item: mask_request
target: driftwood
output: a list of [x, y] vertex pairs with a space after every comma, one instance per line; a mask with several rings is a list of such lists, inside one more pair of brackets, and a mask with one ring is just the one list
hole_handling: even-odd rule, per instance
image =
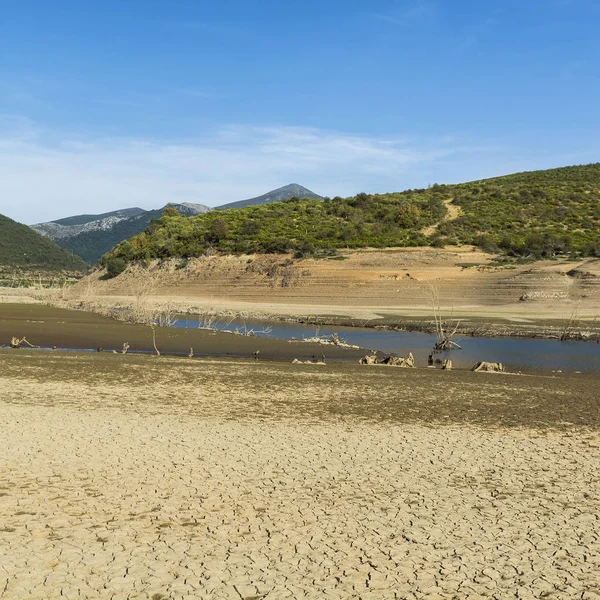
[[377, 355], [373, 354], [374, 355], [367, 355], [361, 359], [360, 359], [359, 363], [365, 365], [367, 365], [378, 364], [378, 360]]
[[24, 344], [32, 348], [39, 348], [39, 346], [32, 345], [31, 343], [27, 341], [26, 337], [24, 337], [20, 339], [16, 337], [12, 337], [11, 342], [10, 344], [13, 349], [17, 349], [22, 347], [23, 343]]
[[382, 359], [378, 359], [377, 354], [367, 355], [361, 359], [358, 363], [368, 365], [383, 365], [394, 366], [404, 368], [414, 368], [415, 364], [412, 352], [410, 352], [406, 357], [388, 356]]
[[317, 361], [309, 360], [303, 361], [296, 359], [292, 360], [292, 364], [301, 364], [318, 365], [323, 366], [327, 364], [323, 361]]
[[[128, 350], [129, 350], [130, 346], [128, 342], [125, 342], [123, 345], [122, 350], [121, 352], [114, 350], [112, 351], [114, 355], [115, 354], [127, 354]], [[102, 348], [98, 348], [97, 352], [102, 352], [103, 350]]]
[[448, 359], [445, 359], [442, 365], [442, 370], [452, 370], [453, 367], [452, 360]]
[[493, 362], [479, 361], [471, 370], [474, 372], [504, 372], [504, 368], [503, 363]]

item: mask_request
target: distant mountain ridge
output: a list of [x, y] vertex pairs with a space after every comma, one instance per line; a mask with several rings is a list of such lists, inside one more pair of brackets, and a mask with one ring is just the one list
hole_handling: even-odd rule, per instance
[[152, 220], [160, 217], [165, 208], [172, 207], [185, 216], [193, 216], [212, 210], [205, 205], [189, 203], [168, 203], [164, 208], [153, 210], [145, 210], [137, 207], [117, 210], [96, 215], [78, 215], [49, 222], [36, 224], [31, 226], [35, 231], [51, 239], [63, 248], [77, 255], [90, 264], [96, 263], [102, 255], [118, 243], [144, 230]]
[[142, 209], [126, 209], [98, 215], [79, 215], [50, 222], [37, 224], [31, 226], [37, 232], [50, 238], [57, 242], [66, 238], [71, 238], [82, 233], [86, 232], [107, 230], [112, 228], [121, 221], [135, 219], [147, 212]]
[[[65, 249], [77, 255], [90, 264], [95, 264], [102, 256], [116, 245], [145, 230], [152, 220], [160, 218], [165, 208], [172, 207], [185, 216], [195, 216], [213, 210], [209, 207], [202, 204], [182, 202], [184, 203], [169, 203], [162, 208], [153, 210], [147, 210], [137, 207], [121, 209], [96, 215], [84, 214], [59, 219], [49, 222], [35, 224], [30, 227], [40, 234], [49, 238]], [[288, 199], [295, 196], [302, 198], [323, 199], [310, 190], [297, 184], [291, 184], [267, 193], [259, 197], [223, 205], [216, 209], [225, 209], [264, 204]]]
[[137, 216], [148, 211], [137, 207], [134, 208], [122, 209], [97, 215], [79, 215], [56, 220], [52, 221], [52, 223], [65, 226], [82, 225], [95, 221], [106, 219], [110, 217], [124, 218]]
[[257, 197], [240, 201], [229, 203], [215, 207], [215, 209], [223, 210], [235, 208], [242, 208], [246, 206], [253, 206], [286, 200], [295, 197], [302, 199], [307, 198], [309, 199], [322, 200], [323, 198], [310, 190], [298, 184], [292, 183]]

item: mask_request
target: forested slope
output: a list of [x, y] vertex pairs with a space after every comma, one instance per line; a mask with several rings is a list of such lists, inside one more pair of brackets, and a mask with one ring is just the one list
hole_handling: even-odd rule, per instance
[[[210, 250], [231, 253], [282, 253], [291, 251], [300, 256], [317, 255], [343, 248], [416, 246], [456, 244], [470, 244], [516, 257], [551, 258], [562, 255], [579, 256], [600, 256], [600, 163], [518, 174], [455, 185], [435, 185], [430, 188], [394, 193], [316, 200], [294, 198], [278, 203], [212, 212], [194, 217], [164, 216], [152, 222], [145, 231], [116, 246], [103, 260], [119, 257], [127, 261], [157, 258], [200, 256]], [[457, 218], [446, 219], [448, 205], [456, 207]]]
[[34, 231], [34, 230], [7, 217], [0, 215], [0, 267], [22, 268], [30, 270], [47, 270], [84, 271], [88, 266], [82, 259], [66, 251], [51, 240]]

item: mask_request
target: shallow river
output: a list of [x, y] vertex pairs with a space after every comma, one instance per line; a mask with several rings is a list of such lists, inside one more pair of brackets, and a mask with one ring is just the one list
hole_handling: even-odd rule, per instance
[[[600, 373], [600, 343], [579, 341], [563, 342], [552, 340], [512, 338], [484, 338], [456, 336], [455, 340], [463, 349], [436, 355], [438, 359], [451, 358], [455, 368], [470, 368], [480, 360], [503, 363], [509, 371], [554, 371], [592, 373]], [[428, 357], [435, 342], [435, 336], [430, 334], [376, 330], [371, 328], [320, 326], [318, 336], [327, 337], [335, 333], [345, 342], [367, 349], [402, 355], [413, 352], [418, 367], [426, 366]], [[257, 321], [235, 322], [227, 323], [223, 321], [212, 325], [215, 329], [234, 331], [256, 330], [256, 334], [283, 339], [299, 339], [314, 337], [317, 331], [314, 325]], [[199, 322], [192, 318], [182, 318], [176, 322], [175, 327], [198, 327]], [[269, 327], [269, 333], [259, 333]]]

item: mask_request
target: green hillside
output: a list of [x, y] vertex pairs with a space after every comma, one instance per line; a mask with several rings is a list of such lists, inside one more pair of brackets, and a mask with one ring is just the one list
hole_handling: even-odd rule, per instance
[[[150, 224], [146, 231], [116, 246], [104, 259], [119, 257], [128, 261], [155, 258], [199, 256], [210, 248], [227, 253], [269, 252], [278, 253], [293, 251], [300, 256], [346, 248], [461, 244], [471, 244], [519, 258], [551, 258], [562, 255], [585, 256], [600, 256], [600, 164], [518, 174], [456, 185], [435, 185], [429, 188], [381, 195], [360, 194], [354, 197], [319, 200], [294, 199], [266, 205], [212, 212], [194, 217], [164, 216]], [[449, 203], [458, 209], [458, 217], [448, 220], [446, 207]]]
[[551, 258], [558, 254], [572, 254], [580, 256], [600, 256], [600, 163], [590, 165], [522, 173], [454, 186], [447, 186], [448, 192], [454, 199], [453, 203], [461, 209], [462, 215], [455, 220], [441, 225], [438, 230], [440, 235], [454, 242], [473, 244], [492, 251], [499, 250], [514, 256], [529, 256]]
[[39, 234], [30, 228], [0, 214], [0, 267], [19, 268], [28, 270], [57, 271], [85, 271], [88, 265], [77, 256], [72, 255], [47, 238]]

